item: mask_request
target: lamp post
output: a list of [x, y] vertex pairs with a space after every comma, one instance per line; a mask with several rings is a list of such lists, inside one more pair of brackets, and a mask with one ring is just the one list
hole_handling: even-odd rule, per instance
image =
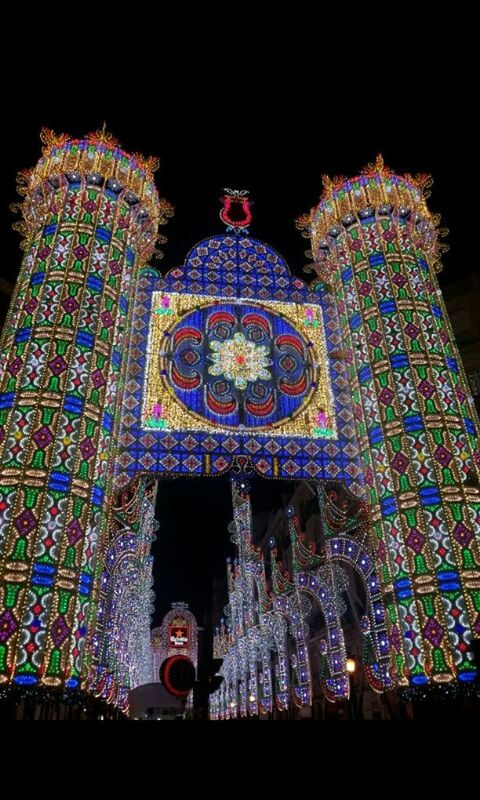
[[351, 658], [348, 658], [346, 664], [347, 670], [349, 677], [349, 702], [350, 716], [352, 720], [356, 720], [355, 698], [355, 694], [354, 675], [356, 667], [355, 659]]

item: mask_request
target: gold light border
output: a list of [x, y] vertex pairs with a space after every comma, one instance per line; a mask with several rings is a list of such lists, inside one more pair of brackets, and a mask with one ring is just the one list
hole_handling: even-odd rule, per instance
[[[152, 316], [147, 345], [147, 359], [144, 385], [141, 427], [148, 431], [157, 430], [179, 432], [200, 432], [213, 434], [233, 435], [239, 432], [245, 435], [260, 436], [293, 436], [303, 438], [317, 438], [313, 431], [317, 426], [316, 415], [321, 407], [326, 411], [333, 434], [329, 439], [337, 438], [336, 428], [321, 308], [315, 303], [300, 304], [269, 300], [265, 301], [256, 299], [192, 295], [161, 291], [152, 293]], [[161, 375], [161, 369], [167, 369], [167, 362], [161, 354], [164, 350], [164, 332], [171, 333], [185, 314], [190, 311], [212, 307], [218, 304], [247, 305], [267, 310], [277, 316], [282, 316], [306, 339], [312, 342], [311, 354], [314, 380], [317, 384], [299, 410], [293, 415], [268, 426], [258, 427], [221, 426], [186, 408], [175, 394], [165, 376]], [[153, 428], [147, 424], [151, 417], [151, 410], [155, 403], [162, 403], [162, 417], [165, 421], [165, 428]], [[315, 308], [318, 327], [305, 324], [307, 308]], [[168, 297], [169, 301], [167, 313], [157, 314], [156, 309], [162, 308], [162, 299]]]

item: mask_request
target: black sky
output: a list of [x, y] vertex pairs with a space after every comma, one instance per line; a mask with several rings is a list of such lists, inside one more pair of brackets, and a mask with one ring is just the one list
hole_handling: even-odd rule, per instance
[[[2, 256], [0, 276], [14, 283], [20, 264], [19, 236], [10, 229], [13, 217], [7, 206], [16, 200], [15, 173], [34, 164], [40, 155], [39, 131], [43, 125], [78, 137], [104, 123], [126, 149], [160, 156], [161, 163], [156, 186], [175, 207], [175, 216], [162, 231], [168, 237], [163, 261], [156, 263], [162, 271], [178, 265], [195, 242], [224, 229], [218, 217], [220, 196], [225, 187], [249, 189], [254, 203], [251, 233], [274, 247], [286, 258], [293, 272], [301, 276], [308, 242], [295, 230], [294, 219], [317, 202], [321, 191], [321, 175], [354, 175], [380, 151], [388, 165], [397, 172], [428, 172], [435, 178], [429, 206], [442, 215], [442, 224], [451, 229], [440, 284], [445, 285], [476, 269], [471, 252], [471, 219], [464, 209], [470, 176], [466, 164], [470, 127], [464, 115], [459, 113], [454, 90], [441, 102], [409, 72], [404, 80], [396, 77], [391, 86], [364, 85], [357, 71], [346, 83], [317, 80], [309, 91], [298, 92], [295, 81], [267, 80], [255, 88], [250, 76], [244, 88], [236, 75], [231, 86], [220, 86], [214, 75], [206, 85], [196, 78], [191, 65], [188, 84], [181, 81], [147, 92], [129, 90], [128, 102], [123, 102], [106, 87], [78, 84], [77, 94], [70, 90], [59, 100], [59, 91], [36, 89], [30, 98], [13, 90], [4, 94], [2, 113], [9, 123], [2, 128], [3, 146], [0, 245]], [[189, 601], [200, 620], [211, 596], [212, 577], [224, 573], [225, 555], [232, 553], [225, 526], [231, 518], [229, 486], [227, 480], [207, 479], [200, 481], [176, 480], [163, 482], [159, 490], [158, 515], [161, 527], [154, 551], [157, 602], [156, 625], [173, 600]], [[257, 506], [281, 505], [281, 485], [257, 482], [254, 495]]]

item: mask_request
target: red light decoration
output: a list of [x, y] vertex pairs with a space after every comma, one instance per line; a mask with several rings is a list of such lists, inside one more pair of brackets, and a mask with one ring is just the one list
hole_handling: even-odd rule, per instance
[[221, 199], [223, 206], [220, 212], [221, 221], [230, 228], [237, 229], [244, 229], [248, 227], [252, 220], [252, 214], [250, 210], [251, 201], [248, 198], [248, 191], [244, 190], [237, 190], [225, 189], [226, 194]]
[[178, 654], [167, 658], [162, 664], [160, 670], [160, 680], [167, 691], [175, 697], [183, 698], [187, 697], [193, 686], [195, 679], [195, 668], [193, 662], [186, 656]]

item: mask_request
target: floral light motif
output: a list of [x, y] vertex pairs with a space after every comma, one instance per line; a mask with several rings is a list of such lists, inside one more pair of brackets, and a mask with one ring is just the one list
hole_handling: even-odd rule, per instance
[[148, 427], [158, 428], [162, 429], [166, 427], [167, 423], [163, 416], [163, 407], [161, 403], [158, 402], [153, 404], [151, 415], [151, 417], [145, 422]]
[[308, 326], [319, 327], [319, 322], [317, 318], [315, 309], [311, 307], [307, 307], [305, 310], [305, 315], [304, 324]]
[[247, 340], [244, 334], [236, 332], [232, 338], [223, 342], [214, 340], [209, 344], [214, 353], [209, 356], [214, 362], [209, 368], [208, 373], [215, 376], [223, 376], [228, 380], [233, 381], [236, 388], [245, 390], [248, 381], [255, 381], [259, 379], [271, 380], [271, 372], [265, 368], [272, 363], [268, 358], [269, 347], [261, 345], [257, 345]]
[[168, 295], [164, 295], [161, 299], [160, 305], [161, 306], [154, 310], [156, 314], [165, 315], [172, 315], [174, 312], [171, 306], [171, 299]]
[[325, 412], [326, 411], [320, 410], [317, 416], [317, 422], [320, 428], [325, 428], [327, 427], [327, 416]]
[[333, 437], [334, 433], [333, 429], [331, 428], [328, 416], [324, 410], [320, 410], [316, 416], [316, 421], [317, 425], [313, 431], [314, 436], [322, 438], [329, 438]]

